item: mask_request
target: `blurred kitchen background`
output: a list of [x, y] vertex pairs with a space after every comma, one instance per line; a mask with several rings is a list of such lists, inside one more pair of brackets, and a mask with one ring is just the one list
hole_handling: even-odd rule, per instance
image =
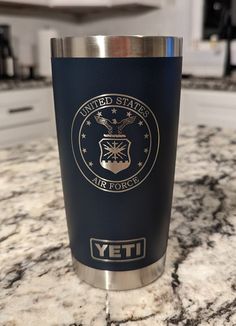
[[49, 38], [63, 36], [108, 34], [117, 35], [137, 34], [152, 35], [169, 35], [184, 36], [184, 57], [181, 104], [181, 124], [186, 123], [235, 128], [236, 120], [236, 0], [102, 0], [0, 0], [0, 148], [36, 138], [54, 136], [55, 130], [51, 81]]

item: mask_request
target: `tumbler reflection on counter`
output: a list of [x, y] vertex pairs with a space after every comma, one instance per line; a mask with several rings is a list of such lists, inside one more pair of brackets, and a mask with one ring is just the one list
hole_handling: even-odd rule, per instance
[[123, 290], [141, 287], [153, 281], [163, 273], [167, 243], [171, 208], [174, 176], [178, 125], [182, 58], [182, 39], [174, 37], [136, 36], [89, 36], [60, 39], [52, 39], [52, 62], [53, 82], [58, 141], [65, 206], [73, 263], [76, 272], [81, 279], [94, 286], [114, 290]]

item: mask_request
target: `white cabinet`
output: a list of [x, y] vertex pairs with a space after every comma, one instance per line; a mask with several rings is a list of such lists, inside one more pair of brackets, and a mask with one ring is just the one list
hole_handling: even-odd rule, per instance
[[180, 123], [202, 124], [212, 126], [224, 127], [229, 128], [236, 128], [236, 92], [215, 91], [201, 90], [196, 90], [182, 89], [181, 100]]
[[137, 5], [148, 6], [159, 7], [163, 4], [164, 0], [34, 0], [0, 0], [0, 3], [4, 3], [29, 5], [55, 7], [113, 7], [118, 6]]
[[105, 6], [112, 7], [110, 6], [132, 5], [136, 5], [153, 6], [158, 7], [163, 4], [164, 0], [34, 0], [0, 0], [0, 3], [10, 3], [36, 5], [41, 5], [55, 7], [57, 6], [62, 7], [60, 6], [69, 7], [101, 7]]
[[1, 2], [8, 3], [18, 4], [33, 5], [45, 5], [43, 6], [49, 5], [50, 0], [34, 0], [36, 1], [32, 0], [0, 0], [0, 4]]
[[159, 7], [163, 2], [163, 0], [49, 0], [52, 7], [56, 6], [63, 7], [61, 6], [68, 7], [84, 7], [82, 6], [89, 7], [89, 6], [100, 7], [106, 6], [108, 7], [126, 5], [137, 5], [152, 6]]
[[111, 0], [111, 5], [115, 6], [118, 5], [127, 5], [132, 4], [136, 5], [151, 6], [158, 7], [162, 5], [163, 5], [164, 0]]
[[96, 7], [103, 6], [110, 6], [111, 4], [111, 0], [50, 0], [50, 6], [55, 7], [57, 6], [62, 7], [62, 6], [67, 7], [82, 7], [86, 6], [87, 7], [92, 6]]
[[21, 142], [35, 138], [53, 136], [55, 135], [55, 124], [53, 115], [53, 109], [52, 90], [50, 86], [45, 88], [17, 90], [0, 92], [0, 147], [2, 147]]

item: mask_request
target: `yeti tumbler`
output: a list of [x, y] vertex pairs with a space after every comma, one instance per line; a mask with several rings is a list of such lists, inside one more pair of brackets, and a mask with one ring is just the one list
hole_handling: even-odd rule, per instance
[[178, 125], [182, 59], [182, 39], [174, 37], [138, 36], [89, 36], [87, 37], [70, 37], [62, 39], [52, 39], [52, 71], [59, 152], [64, 196], [69, 236], [74, 268], [80, 279], [96, 287], [114, 290], [122, 290], [140, 287], [152, 282], [163, 273], [165, 260], [172, 200]]

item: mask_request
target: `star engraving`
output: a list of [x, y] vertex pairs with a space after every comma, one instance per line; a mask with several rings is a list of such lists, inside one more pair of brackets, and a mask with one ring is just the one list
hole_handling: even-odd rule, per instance
[[91, 168], [93, 166], [93, 162], [91, 161], [88, 163]]
[[91, 125], [91, 121], [87, 120], [89, 121], [86, 121], [86, 123], [89, 127]]
[[148, 153], [148, 148], [145, 148], [144, 151], [144, 153]]
[[140, 167], [144, 164], [141, 162], [139, 162], [138, 165]]
[[140, 120], [138, 124], [140, 125], [138, 126], [142, 126], [143, 125], [143, 121]]
[[112, 114], [116, 114], [117, 110], [114, 108], [111, 110]]
[[102, 116], [102, 112], [99, 111], [97, 114], [98, 117], [101, 117]]
[[129, 111], [126, 115], [129, 117], [131, 117], [132, 113]]
[[145, 139], [148, 139], [149, 137], [150, 136], [146, 133], [144, 136]]
[[84, 134], [81, 135], [83, 140], [84, 139], [86, 138], [86, 134], [82, 133]]
[[84, 148], [82, 149], [83, 153], [87, 153], [87, 150], [88, 149]]

